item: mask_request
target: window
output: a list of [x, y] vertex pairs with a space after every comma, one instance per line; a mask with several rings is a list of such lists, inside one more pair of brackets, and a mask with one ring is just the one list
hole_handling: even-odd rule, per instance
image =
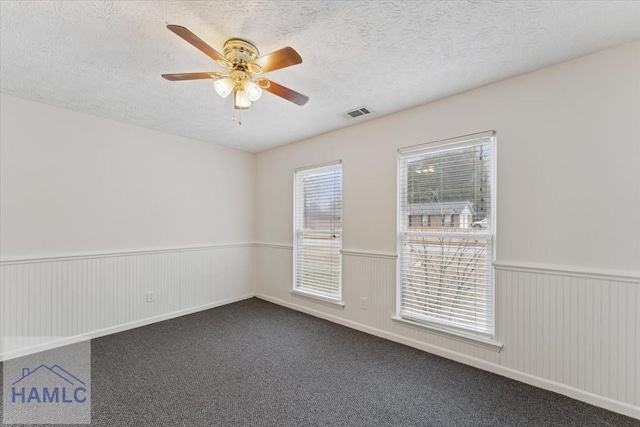
[[341, 261], [342, 221], [342, 164], [339, 162], [300, 170], [295, 171], [294, 184], [294, 283], [293, 291], [316, 297], [337, 301], [341, 301]]
[[[399, 234], [398, 238], [399, 264], [399, 284], [398, 317], [456, 333], [491, 340], [494, 332], [493, 291], [493, 259], [494, 165], [495, 137], [493, 132], [489, 132], [399, 150]], [[429, 227], [416, 227], [409, 219], [415, 215], [430, 215]]]

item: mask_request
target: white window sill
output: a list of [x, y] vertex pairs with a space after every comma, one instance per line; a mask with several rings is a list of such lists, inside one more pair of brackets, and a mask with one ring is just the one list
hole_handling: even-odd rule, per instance
[[320, 295], [316, 294], [295, 289], [294, 289], [289, 292], [293, 295], [309, 299], [315, 302], [334, 307], [335, 308], [341, 308], [343, 309], [345, 305], [343, 301]]
[[396, 316], [392, 316], [392, 320], [400, 325], [407, 326], [424, 331], [430, 332], [442, 336], [459, 341], [474, 345], [497, 352], [499, 352], [503, 346], [502, 343], [493, 340], [464, 333], [433, 325], [429, 325]]

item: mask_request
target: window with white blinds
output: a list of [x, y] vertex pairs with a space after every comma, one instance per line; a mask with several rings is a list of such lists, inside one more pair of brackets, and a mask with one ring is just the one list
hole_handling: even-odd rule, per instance
[[337, 162], [320, 166], [297, 170], [294, 177], [294, 291], [302, 292], [309, 295], [339, 301], [341, 300], [341, 268], [342, 214], [342, 162]]
[[398, 238], [399, 264], [399, 290], [398, 313], [399, 317], [433, 326], [491, 339], [494, 333], [493, 239], [494, 209], [494, 168], [495, 136], [493, 132], [478, 134], [399, 150], [399, 234]]

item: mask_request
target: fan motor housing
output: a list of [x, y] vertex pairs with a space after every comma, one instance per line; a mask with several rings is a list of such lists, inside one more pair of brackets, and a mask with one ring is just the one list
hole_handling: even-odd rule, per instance
[[259, 57], [259, 51], [255, 46], [246, 40], [238, 39], [231, 39], [224, 43], [224, 56], [232, 63], [247, 63], [252, 62]]

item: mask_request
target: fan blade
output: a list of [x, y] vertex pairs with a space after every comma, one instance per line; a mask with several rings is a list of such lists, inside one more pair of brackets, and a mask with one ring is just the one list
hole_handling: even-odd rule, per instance
[[262, 79], [269, 82], [269, 86], [264, 88], [261, 84], [262, 89], [296, 104], [300, 106], [304, 105], [309, 99], [308, 97], [302, 94], [285, 87], [267, 79]]
[[193, 80], [202, 79], [216, 79], [221, 77], [222, 75], [221, 73], [213, 72], [200, 72], [196, 73], [184, 73], [166, 74], [162, 74], [162, 77], [168, 80], [173, 81]]
[[230, 67], [231, 65], [227, 59], [221, 54], [211, 47], [205, 42], [198, 37], [186, 28], [178, 25], [167, 25], [167, 28], [186, 41], [204, 53], [211, 58], [215, 60], [223, 66]]
[[252, 62], [261, 67], [263, 73], [269, 72], [302, 63], [302, 59], [298, 53], [291, 47], [286, 47], [261, 57]]

